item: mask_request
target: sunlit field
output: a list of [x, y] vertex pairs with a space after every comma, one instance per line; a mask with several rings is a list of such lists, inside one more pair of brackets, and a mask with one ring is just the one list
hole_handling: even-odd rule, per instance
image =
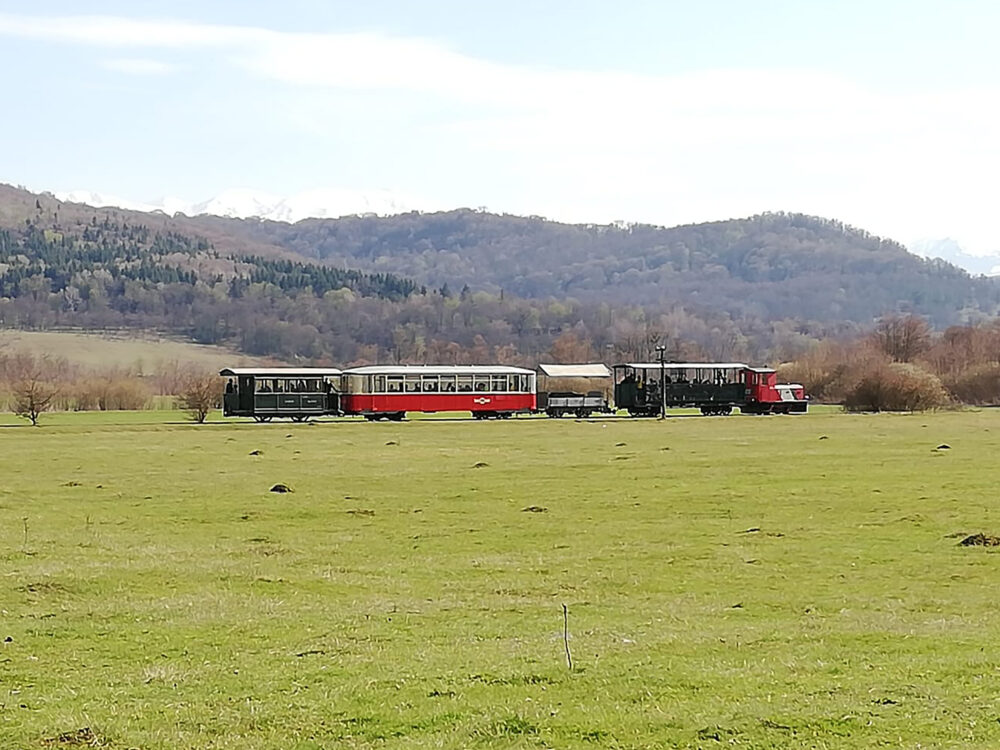
[[421, 419], [398, 424], [335, 420], [316, 424], [184, 423], [182, 413], [44, 415], [38, 429], [7, 419], [0, 432], [0, 748], [282, 748], [654, 747], [833, 748], [1000, 747], [999, 548], [960, 546], [970, 533], [999, 534], [1000, 411], [858, 416], [822, 411], [792, 417], [470, 421]]

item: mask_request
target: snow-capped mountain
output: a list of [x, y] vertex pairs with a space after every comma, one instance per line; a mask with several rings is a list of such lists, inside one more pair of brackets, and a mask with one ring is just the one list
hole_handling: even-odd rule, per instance
[[333, 218], [358, 214], [393, 215], [420, 209], [427, 210], [427, 206], [419, 206], [416, 200], [389, 190], [372, 190], [360, 191], [331, 188], [306, 191], [285, 197], [250, 189], [227, 189], [209, 200], [195, 202], [169, 197], [154, 201], [136, 201], [115, 196], [80, 190], [54, 194], [59, 200], [99, 207], [114, 207], [147, 212], [159, 211], [171, 216], [178, 213], [189, 216], [212, 215], [235, 218], [258, 218], [293, 223], [306, 218]]
[[957, 240], [950, 238], [941, 239], [925, 239], [916, 241], [910, 244], [908, 249], [914, 254], [929, 258], [939, 258], [966, 270], [972, 274], [993, 276], [1000, 275], [1000, 255], [994, 254], [977, 255], [967, 252]]

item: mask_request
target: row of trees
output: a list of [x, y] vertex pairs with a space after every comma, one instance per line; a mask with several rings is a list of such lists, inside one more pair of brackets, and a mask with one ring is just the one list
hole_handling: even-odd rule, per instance
[[65, 359], [26, 352], [0, 353], [0, 403], [6, 402], [8, 410], [36, 425], [44, 412], [56, 410], [91, 411], [142, 410], [158, 402], [155, 396], [167, 396], [167, 402], [186, 410], [197, 422], [203, 422], [212, 409], [221, 406], [222, 382], [216, 373], [194, 366], [171, 362], [165, 363], [162, 369], [151, 374], [144, 374], [133, 368], [113, 367], [95, 370], [74, 366]]
[[802, 383], [812, 398], [823, 402], [844, 404], [848, 409], [870, 411], [893, 410], [917, 410], [942, 407], [949, 404], [1000, 405], [1000, 321], [968, 326], [953, 326], [938, 334], [921, 317], [892, 315], [882, 318], [870, 334], [845, 340], [829, 340], [820, 343], [794, 361], [781, 366], [783, 378]]

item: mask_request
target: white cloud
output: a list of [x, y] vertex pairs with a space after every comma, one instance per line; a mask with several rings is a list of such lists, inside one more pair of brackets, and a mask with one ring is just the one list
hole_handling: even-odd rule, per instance
[[[896, 238], [956, 235], [969, 250], [1000, 249], [992, 223], [993, 176], [1000, 171], [1000, 151], [991, 128], [1000, 117], [1000, 88], [953, 88], [901, 93], [876, 90], [862, 81], [815, 70], [704, 70], [669, 76], [550, 69], [499, 63], [462, 54], [431, 40], [371, 34], [281, 32], [260, 28], [110, 17], [35, 17], [0, 14], [0, 35], [111, 48], [154, 50], [196, 48], [215, 54], [214, 63], [304, 91], [302, 109], [283, 114], [288, 122], [310, 123], [310, 137], [322, 137], [325, 119], [313, 117], [313, 89], [374, 92], [388, 98], [402, 91], [433, 103], [442, 113], [427, 127], [464, 158], [442, 153], [439, 167], [467, 177], [470, 153], [482, 164], [501, 164], [526, 182], [517, 198], [491, 199], [491, 174], [479, 174], [466, 203], [582, 221], [619, 218], [670, 223], [720, 218], [769, 210], [799, 210], [838, 218]], [[169, 65], [138, 57], [103, 61], [106, 67], [132, 73], [168, 72]]]
[[178, 66], [158, 60], [139, 58], [115, 58], [103, 60], [100, 65], [108, 70], [134, 75], [162, 75], [176, 71]]
[[159, 20], [140, 20], [107, 16], [32, 16], [0, 14], [0, 35], [117, 47], [188, 47], [195, 46], [210, 47], [252, 42], [268, 36], [274, 32], [245, 27], [201, 24], [165, 19]]

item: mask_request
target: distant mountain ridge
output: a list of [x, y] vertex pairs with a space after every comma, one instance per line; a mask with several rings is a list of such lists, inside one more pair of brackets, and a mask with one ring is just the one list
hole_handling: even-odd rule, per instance
[[[86, 190], [58, 192], [53, 195], [60, 200], [96, 207], [114, 207], [151, 213], [161, 212], [169, 216], [180, 214], [188, 217], [211, 216], [295, 223], [309, 219], [332, 219], [353, 216], [372, 216], [387, 217], [415, 211], [426, 212], [440, 210], [416, 198], [389, 189], [355, 190], [343, 188], [321, 188], [284, 196], [247, 188], [230, 188], [207, 200], [193, 201], [170, 197], [152, 201], [138, 201]], [[915, 240], [906, 247], [913, 254], [930, 259], [939, 258], [975, 275], [1000, 276], [1000, 254], [976, 255], [967, 252], [952, 238]], [[615, 226], [625, 227], [629, 224], [620, 223]]]
[[308, 218], [335, 218], [352, 215], [374, 215], [385, 216], [408, 212], [416, 209], [416, 201], [392, 190], [355, 190], [326, 188], [300, 192], [287, 197], [245, 188], [228, 189], [206, 201], [192, 202], [177, 198], [165, 198], [155, 201], [136, 201], [85, 190], [54, 193], [54, 197], [62, 201], [85, 204], [94, 207], [114, 207], [150, 213], [161, 212], [169, 216], [180, 214], [190, 217], [209, 215], [230, 218], [252, 218], [293, 223]]
[[1000, 275], [1000, 255], [993, 254], [983, 255], [974, 255], [965, 251], [959, 242], [951, 238], [927, 239], [914, 242], [909, 245], [911, 252], [926, 258], [938, 258], [957, 266], [977, 275], [996, 276]]
[[402, 274], [432, 288], [448, 285], [537, 299], [568, 297], [613, 305], [643, 304], [658, 308], [677, 305], [739, 317], [867, 323], [887, 311], [905, 310], [925, 315], [941, 326], [978, 314], [991, 315], [997, 309], [999, 286], [991, 280], [975, 279], [950, 263], [916, 257], [900, 244], [831, 219], [780, 213], [667, 228], [648, 225], [569, 225], [534, 217], [521, 217], [464, 209], [428, 214], [305, 220], [294, 224], [202, 216], [190, 220], [193, 227], [346, 267]]

